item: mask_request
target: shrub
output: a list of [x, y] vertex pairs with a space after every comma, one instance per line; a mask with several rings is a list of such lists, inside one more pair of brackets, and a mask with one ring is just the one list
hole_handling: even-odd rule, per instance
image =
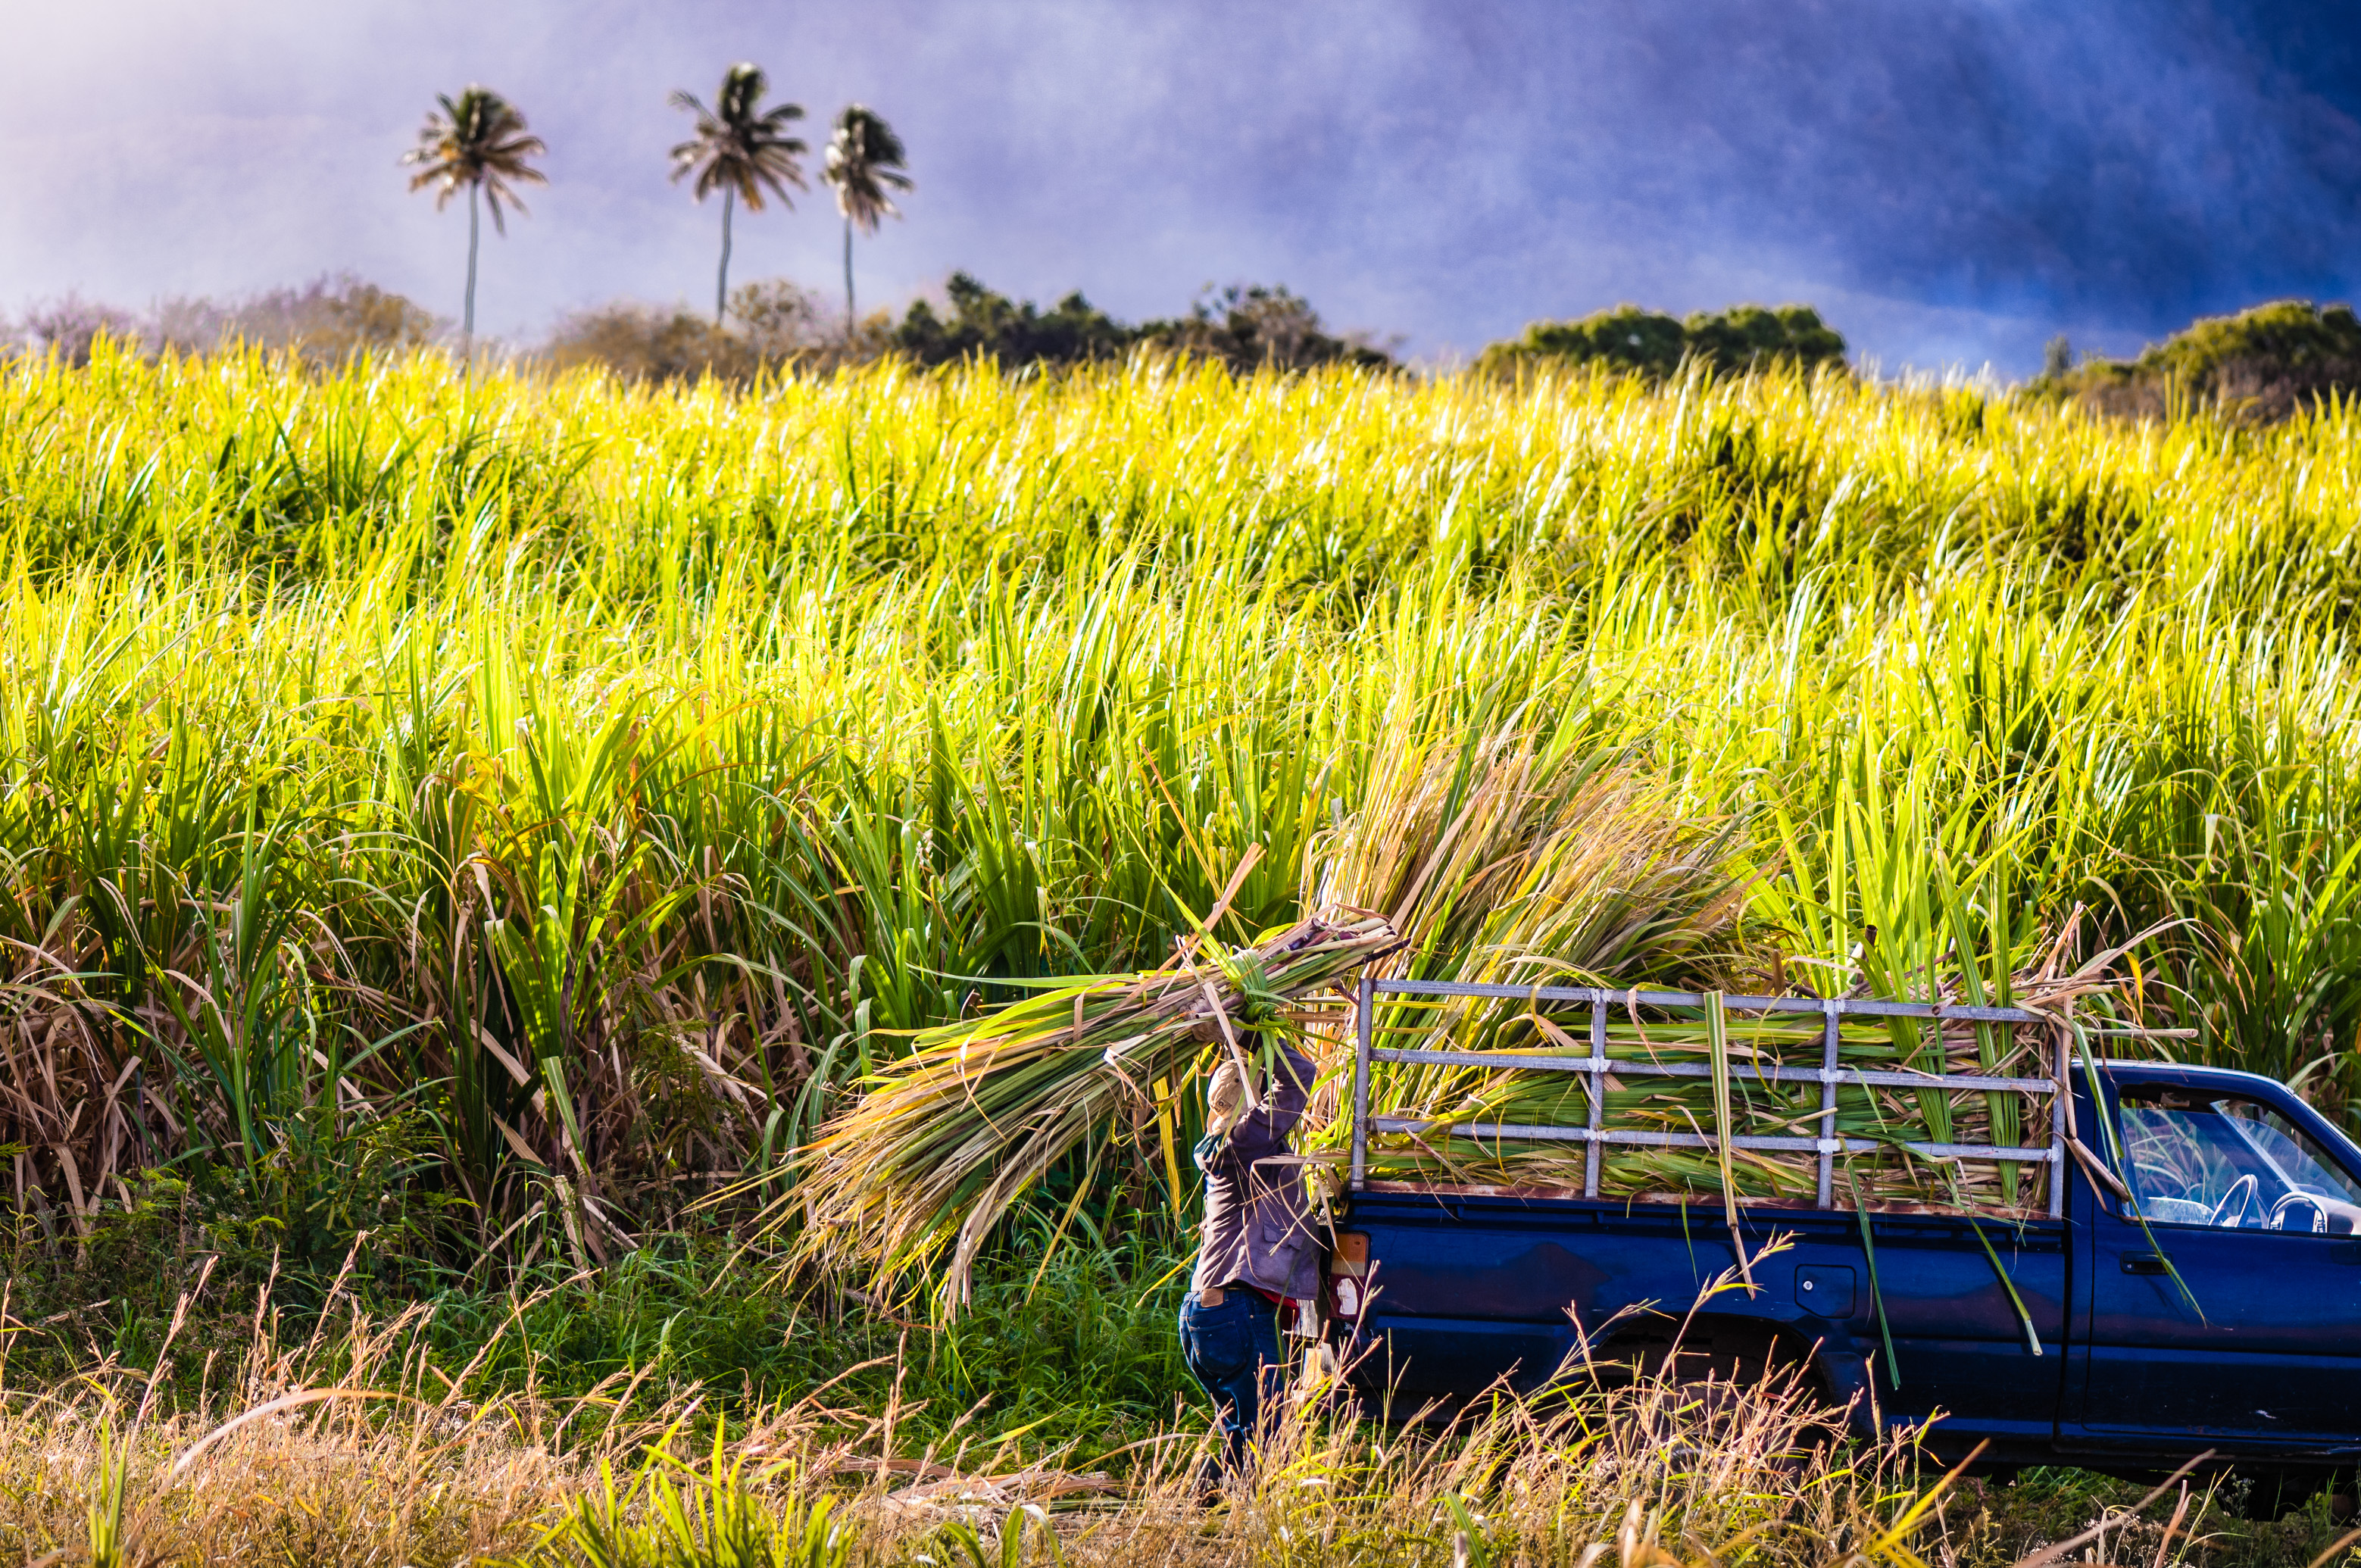
[[657, 307], [635, 302], [620, 301], [569, 315], [558, 326], [546, 349], [547, 357], [559, 370], [598, 365], [628, 379], [664, 382], [693, 381], [708, 376], [741, 380], [757, 367], [757, 355], [741, 340], [684, 307]]
[[825, 314], [818, 296], [785, 278], [778, 278], [748, 282], [730, 293], [728, 327], [757, 358], [766, 363], [782, 361], [818, 350], [840, 335]]
[[725, 325], [683, 305], [659, 306], [624, 299], [575, 313], [563, 319], [538, 357], [558, 370], [595, 365], [630, 380], [665, 383], [692, 382], [707, 377], [742, 385], [763, 370], [798, 364], [825, 369], [844, 361], [874, 358], [884, 347], [883, 334], [873, 320], [850, 342], [814, 293], [784, 278], [751, 281], [731, 291]]
[[2202, 319], [2132, 360], [2089, 359], [2073, 368], [2046, 369], [2036, 391], [2068, 397], [2096, 411], [2131, 417], [2163, 417], [2178, 403], [2207, 406], [2235, 419], [2260, 423], [2279, 420], [2332, 395], [2361, 389], [2361, 322], [2349, 305], [2317, 307], [2308, 301], [2279, 301], [2230, 315]]
[[1393, 357], [1358, 334], [1334, 335], [1325, 331], [1317, 312], [1307, 302], [1282, 286], [1233, 285], [1208, 299], [1201, 296], [1187, 317], [1176, 321], [1149, 323], [1141, 330], [1144, 340], [1184, 352], [1219, 359], [1235, 370], [1250, 370], [1265, 366], [1295, 371], [1340, 363], [1374, 368], [1391, 366]]
[[302, 288], [280, 288], [224, 304], [201, 296], [165, 300], [139, 334], [150, 347], [203, 354], [237, 344], [293, 351], [314, 365], [336, 364], [362, 352], [403, 350], [431, 342], [438, 327], [434, 316], [404, 296], [347, 274], [335, 279], [323, 277]]
[[1739, 374], [1776, 362], [1806, 367], [1843, 363], [1846, 343], [1810, 306], [1792, 304], [1771, 308], [1741, 304], [1720, 313], [1695, 313], [1681, 320], [1626, 303], [1572, 322], [1534, 322], [1519, 339], [1489, 345], [1477, 361], [1479, 372], [1506, 376], [1547, 367], [1595, 364], [1662, 380], [1676, 373], [1685, 362], [1696, 359], [1724, 374]]
[[1091, 304], [1079, 291], [1067, 295], [1047, 313], [996, 293], [965, 272], [954, 272], [946, 286], [949, 317], [941, 316], [923, 299], [913, 303], [889, 337], [892, 348], [923, 365], [945, 364], [972, 356], [994, 357], [1005, 366], [1043, 362], [1060, 364], [1120, 357], [1138, 337], [1135, 330]]
[[111, 306], [83, 301], [77, 293], [30, 310], [21, 325], [28, 345], [38, 352], [54, 353], [65, 364], [79, 367], [89, 364], [94, 344], [103, 335], [136, 341], [140, 335], [138, 324], [129, 313]]
[[324, 276], [301, 288], [279, 288], [225, 303], [201, 295], [165, 299], [146, 319], [114, 306], [84, 302], [74, 294], [32, 311], [21, 324], [27, 340], [37, 352], [54, 351], [67, 365], [86, 366], [101, 334], [154, 351], [203, 354], [240, 345], [291, 351], [315, 367], [337, 365], [359, 353], [405, 350], [430, 343], [439, 328], [435, 317], [405, 296], [347, 274], [332, 279]]
[[1077, 291], [1048, 311], [999, 295], [965, 272], [954, 273], [947, 285], [948, 319], [924, 300], [913, 303], [888, 340], [895, 350], [923, 365], [939, 365], [972, 356], [995, 358], [1005, 367], [1040, 363], [1067, 364], [1118, 358], [1141, 345], [1218, 360], [1234, 370], [1248, 371], [1267, 366], [1291, 371], [1340, 363], [1380, 367], [1393, 363], [1389, 356], [1356, 336], [1329, 334], [1312, 305], [1283, 286], [1235, 285], [1198, 299], [1186, 316], [1130, 325], [1093, 305]]

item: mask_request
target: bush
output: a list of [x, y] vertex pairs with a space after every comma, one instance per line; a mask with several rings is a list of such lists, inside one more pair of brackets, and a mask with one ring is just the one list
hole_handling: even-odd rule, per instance
[[2260, 423], [2279, 420], [2333, 395], [2361, 390], [2361, 322], [2347, 304], [2320, 308], [2304, 300], [2270, 302], [2236, 314], [2202, 319], [2132, 360], [2089, 359], [2077, 367], [2048, 367], [2033, 388], [2037, 394], [2068, 397], [2096, 411], [2130, 417], [2166, 417], [2180, 404], [2205, 406], [2235, 419]]
[[225, 304], [201, 296], [166, 300], [138, 334], [153, 348], [202, 354], [237, 344], [294, 351], [309, 363], [332, 366], [361, 353], [404, 350], [431, 342], [439, 325], [432, 314], [404, 296], [348, 274], [333, 280], [323, 277], [300, 289], [280, 288]]
[[100, 334], [138, 345], [144, 351], [202, 354], [242, 345], [295, 353], [313, 367], [334, 366], [363, 352], [398, 351], [423, 345], [437, 334], [436, 318], [406, 297], [350, 275], [320, 278], [302, 288], [280, 288], [225, 303], [200, 295], [166, 299], [148, 318], [71, 296], [29, 312], [21, 327], [35, 352], [56, 352], [68, 365], [85, 366]]
[[1355, 334], [1341, 337], [1326, 333], [1316, 311], [1305, 300], [1283, 287], [1233, 285], [1208, 300], [1201, 296], [1187, 317], [1172, 322], [1151, 322], [1142, 328], [1143, 339], [1159, 345], [1219, 359], [1235, 370], [1247, 371], [1266, 366], [1292, 371], [1341, 363], [1376, 368], [1392, 366], [1392, 356]]
[[691, 382], [707, 377], [743, 384], [763, 371], [799, 364], [824, 367], [844, 360], [874, 357], [884, 346], [881, 330], [868, 323], [849, 346], [840, 327], [826, 315], [817, 296], [785, 278], [749, 282], [731, 292], [726, 324], [719, 325], [684, 305], [664, 307], [620, 300], [564, 318], [539, 356], [557, 369], [598, 366], [627, 379], [654, 382]]
[[1076, 291], [1045, 313], [1030, 302], [1017, 303], [962, 272], [953, 274], [947, 286], [949, 318], [924, 301], [914, 302], [889, 338], [892, 348], [922, 365], [942, 365], [972, 356], [993, 357], [1007, 367], [1038, 363], [1070, 364], [1117, 358], [1142, 345], [1217, 359], [1235, 370], [1248, 371], [1266, 366], [1291, 371], [1340, 362], [1383, 367], [1391, 357], [1356, 336], [1327, 334], [1311, 303], [1281, 286], [1235, 285], [1197, 302], [1187, 316], [1131, 325], [1110, 316]]
[[135, 341], [141, 335], [137, 321], [128, 313], [113, 307], [83, 301], [76, 293], [30, 310], [21, 326], [28, 346], [38, 353], [54, 353], [67, 365], [80, 367], [88, 365], [94, 344], [103, 335]]
[[1080, 291], [1071, 292], [1047, 313], [996, 293], [965, 272], [954, 272], [947, 284], [949, 318], [941, 316], [924, 300], [914, 302], [889, 337], [892, 348], [922, 365], [939, 365], [974, 356], [994, 357], [1007, 367], [1035, 363], [1066, 364], [1119, 357], [1137, 341], [1137, 332], [1091, 304]]
[[765, 364], [778, 363], [818, 351], [840, 339], [816, 294], [782, 277], [746, 283], [730, 294], [728, 319], [729, 328], [753, 356]]
[[1661, 380], [1675, 375], [1686, 361], [1697, 360], [1723, 374], [1739, 374], [1777, 361], [1808, 367], [1843, 362], [1847, 345], [1841, 335], [1827, 325], [1815, 309], [1796, 303], [1773, 308], [1741, 304], [1720, 313], [1695, 313], [1681, 320], [1626, 303], [1575, 321], [1533, 323], [1520, 339], [1489, 345], [1477, 361], [1478, 372], [1511, 377], [1527, 369], [1594, 364]]
[[660, 307], [621, 300], [569, 315], [561, 322], [547, 347], [547, 359], [561, 371], [595, 364], [628, 379], [664, 382], [692, 381], [709, 376], [741, 380], [758, 367], [755, 355], [742, 341], [684, 307]]

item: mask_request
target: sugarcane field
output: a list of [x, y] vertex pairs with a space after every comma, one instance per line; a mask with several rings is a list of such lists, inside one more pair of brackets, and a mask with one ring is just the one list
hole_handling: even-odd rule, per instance
[[895, 364], [673, 387], [408, 355], [313, 368], [256, 349], [183, 357], [102, 345], [86, 366], [19, 358], [0, 372], [5, 541], [0, 1144], [10, 1162], [0, 1365], [0, 1553], [50, 1563], [2313, 1563], [2347, 1551], [2356, 1408], [2305, 1323], [2356, 1306], [2356, 1024], [2361, 1021], [2361, 729], [2350, 619], [2361, 419], [2343, 401], [2258, 426], [2204, 411], [2139, 422], [1993, 390], [1806, 372], [1418, 376], [1351, 367], [1281, 374], [1150, 354], [1047, 377]]

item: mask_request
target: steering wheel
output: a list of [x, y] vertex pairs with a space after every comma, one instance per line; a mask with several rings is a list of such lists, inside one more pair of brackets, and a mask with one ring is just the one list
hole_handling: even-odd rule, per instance
[[2326, 1206], [2319, 1198], [2299, 1190], [2292, 1190], [2276, 1201], [2272, 1209], [2268, 1223], [2272, 1230], [2287, 1230], [2286, 1219], [2291, 1207], [2299, 1203], [2310, 1205], [2316, 1218], [2308, 1229], [2313, 1232], [2324, 1231], [2327, 1227], [2328, 1212]]
[[2258, 1199], [2258, 1180], [2253, 1173], [2238, 1177], [2213, 1209], [2210, 1223], [2215, 1227], [2225, 1227], [2231, 1223], [2230, 1216], [2235, 1215], [2242, 1217], [2249, 1202]]

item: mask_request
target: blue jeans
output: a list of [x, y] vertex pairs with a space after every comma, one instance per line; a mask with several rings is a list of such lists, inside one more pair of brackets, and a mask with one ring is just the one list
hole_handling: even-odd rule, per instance
[[1215, 1402], [1215, 1427], [1224, 1442], [1223, 1466], [1234, 1475], [1245, 1469], [1252, 1444], [1262, 1438], [1261, 1419], [1268, 1398], [1277, 1390], [1285, 1365], [1279, 1343], [1277, 1305], [1246, 1286], [1231, 1285], [1219, 1307], [1204, 1308], [1193, 1291], [1184, 1300], [1179, 1314], [1180, 1343], [1185, 1365]]

